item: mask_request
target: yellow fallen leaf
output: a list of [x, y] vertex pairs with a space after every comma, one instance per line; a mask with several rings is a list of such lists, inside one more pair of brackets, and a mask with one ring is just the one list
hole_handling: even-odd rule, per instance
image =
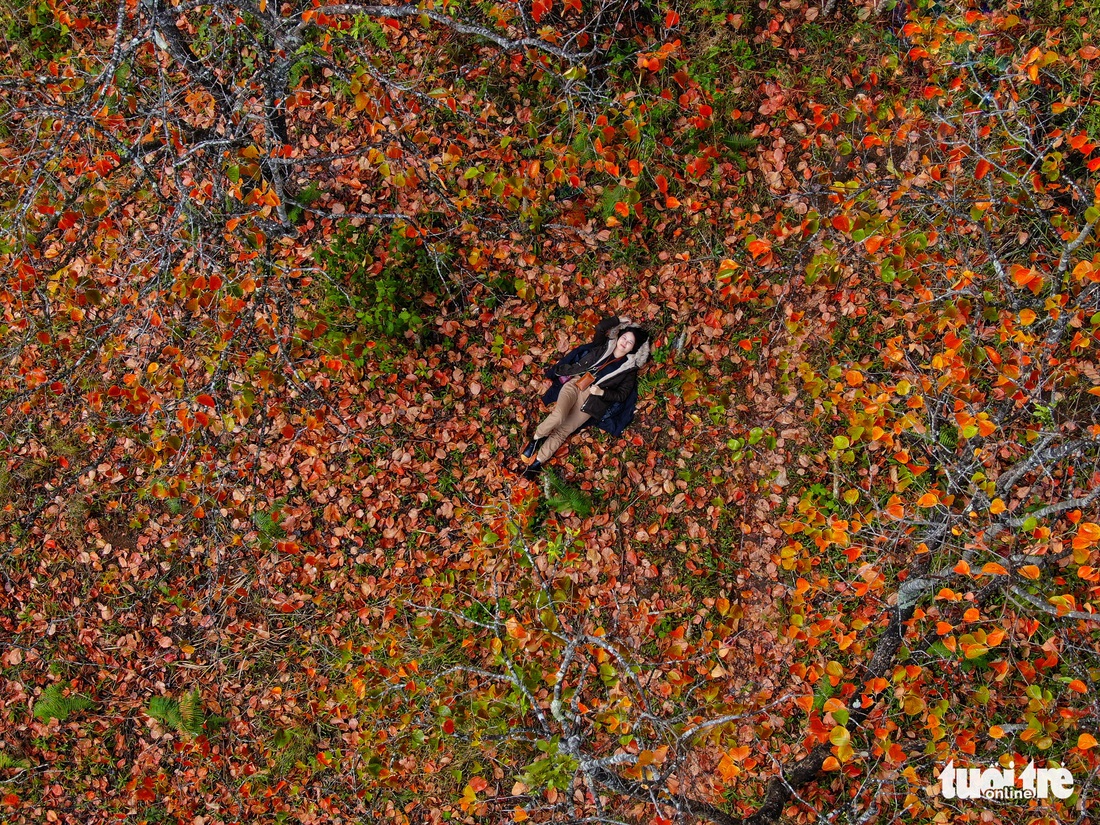
[[977, 644], [966, 646], [965, 651], [965, 657], [968, 659], [973, 659], [978, 658], [988, 652], [988, 649], [985, 645]]

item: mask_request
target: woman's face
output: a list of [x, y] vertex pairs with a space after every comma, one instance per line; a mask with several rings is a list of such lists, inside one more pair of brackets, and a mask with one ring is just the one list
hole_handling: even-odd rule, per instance
[[617, 340], [614, 353], [616, 357], [622, 357], [629, 353], [633, 350], [636, 340], [635, 336], [633, 332], [628, 331], [621, 334]]

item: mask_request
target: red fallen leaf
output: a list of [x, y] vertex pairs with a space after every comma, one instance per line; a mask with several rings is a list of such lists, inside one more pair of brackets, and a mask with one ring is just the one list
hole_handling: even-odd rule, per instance
[[675, 11], [670, 10], [666, 14], [664, 22], [666, 28], [671, 28], [677, 25], [680, 21], [680, 15]]
[[983, 158], [978, 161], [975, 173], [976, 179], [980, 180], [987, 175], [992, 166], [988, 161]]
[[469, 781], [469, 786], [475, 793], [479, 793], [488, 787], [489, 783], [483, 777], [475, 776]]
[[287, 425], [282, 428], [281, 433], [285, 438], [289, 439], [294, 437], [296, 433], [295, 427]]
[[833, 228], [841, 232], [847, 232], [850, 230], [851, 224], [847, 215], [838, 215], [833, 218], [831, 222]]
[[881, 236], [875, 235], [865, 239], [865, 249], [870, 254], [874, 254], [881, 246], [885, 239]]
[[668, 187], [668, 182], [666, 177], [662, 174], [656, 176], [656, 185], [659, 191], [663, 195], [667, 195]]
[[14, 807], [20, 805], [20, 799], [16, 794], [12, 793], [7, 793], [3, 798], [3, 804]]
[[450, 735], [454, 733], [455, 728], [453, 720], [451, 718], [447, 718], [443, 724], [443, 729], [444, 733]]
[[201, 394], [196, 397], [196, 402], [201, 405], [211, 408], [216, 407], [216, 403], [212, 396], [205, 394]]
[[767, 252], [771, 249], [771, 243], [765, 239], [758, 239], [748, 243], [748, 250], [755, 258]]

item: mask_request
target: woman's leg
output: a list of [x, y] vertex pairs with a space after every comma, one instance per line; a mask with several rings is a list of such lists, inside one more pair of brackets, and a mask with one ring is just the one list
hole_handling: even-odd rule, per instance
[[537, 439], [545, 438], [558, 427], [573, 409], [577, 402], [580, 392], [577, 388], [575, 381], [570, 381], [561, 387], [557, 401], [553, 409], [535, 431], [534, 436]]
[[545, 440], [541, 445], [537, 455], [537, 460], [542, 464], [548, 462], [570, 435], [586, 423], [591, 416], [580, 410], [588, 396], [588, 392], [580, 392], [572, 409], [565, 413], [559, 424], [545, 434]]

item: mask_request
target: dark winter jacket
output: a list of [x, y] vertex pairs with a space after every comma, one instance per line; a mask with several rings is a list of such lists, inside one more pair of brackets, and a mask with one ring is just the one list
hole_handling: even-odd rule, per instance
[[556, 402], [562, 386], [574, 376], [581, 375], [600, 364], [605, 364], [595, 375], [597, 384], [603, 389], [603, 395], [590, 395], [582, 409], [591, 416], [585, 426], [596, 424], [612, 435], [619, 436], [633, 420], [637, 399], [637, 373], [648, 359], [650, 349], [649, 340], [645, 340], [623, 359], [610, 360], [619, 334], [633, 325], [629, 319], [612, 316], [598, 323], [593, 341], [575, 348], [545, 372], [554, 382], [544, 395], [543, 402], [549, 405]]

